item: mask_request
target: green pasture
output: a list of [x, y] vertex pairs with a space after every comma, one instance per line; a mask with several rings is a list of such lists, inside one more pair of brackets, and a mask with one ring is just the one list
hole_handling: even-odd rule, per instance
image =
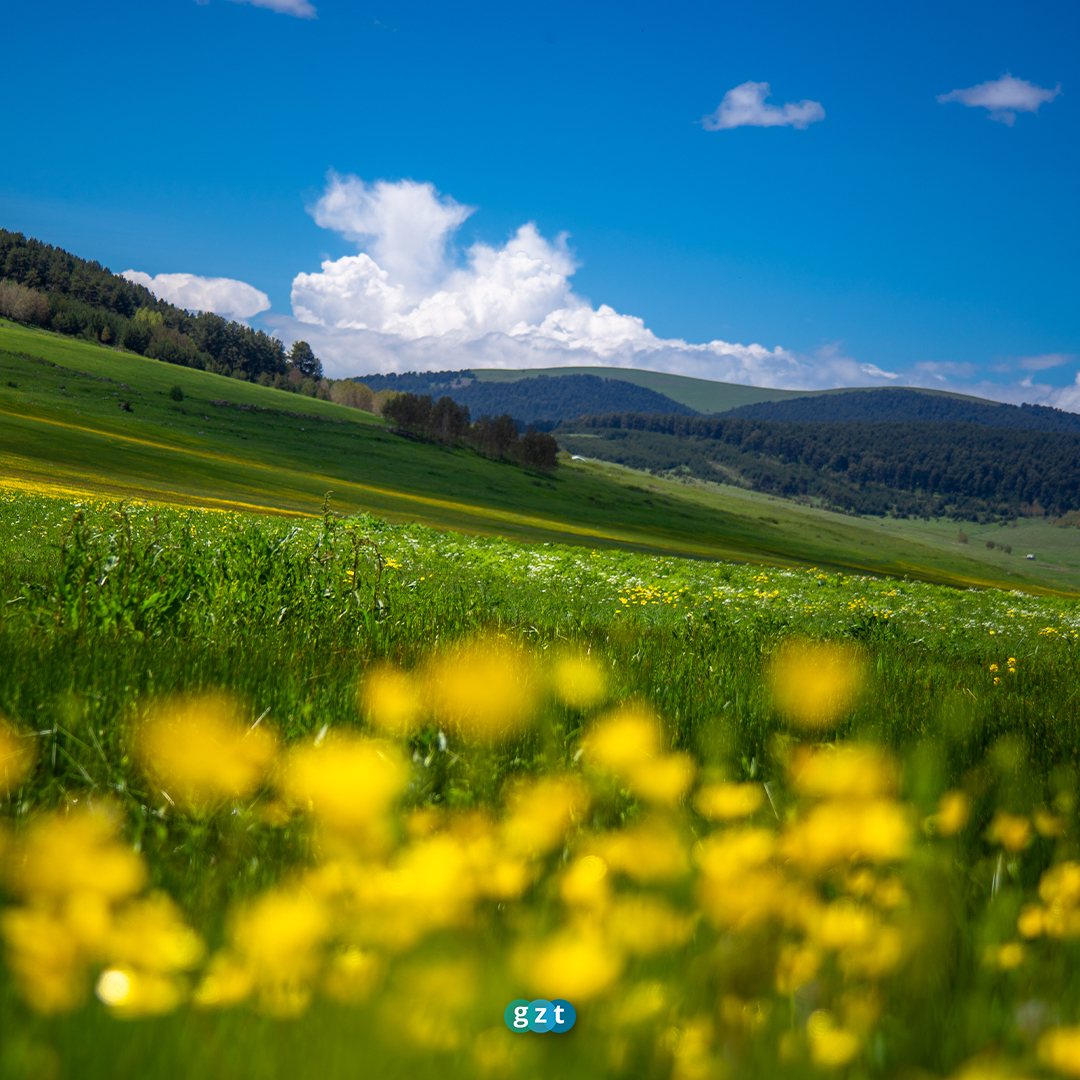
[[[225, 689], [238, 696], [248, 720], [271, 725], [290, 746], [327, 731], [369, 732], [356, 707], [356, 689], [375, 660], [415, 669], [438, 645], [477, 633], [502, 635], [542, 661], [568, 648], [590, 655], [608, 676], [607, 705], [596, 711], [546, 704], [534, 730], [486, 749], [427, 726], [399, 742], [413, 777], [400, 809], [498, 812], [509, 781], [561, 771], [584, 776], [582, 734], [606, 708], [628, 699], [646, 703], [660, 716], [665, 750], [689, 754], [701, 779], [766, 784], [758, 824], [775, 829], [797, 813], [784, 765], [797, 745], [851, 741], [875, 745], [900, 762], [900, 795], [914, 828], [913, 854], [891, 873], [908, 899], [889, 916], [909, 937], [907, 959], [873, 986], [852, 984], [875, 1009], [855, 1056], [841, 1066], [815, 1066], [806, 1055], [807, 1024], [830, 1008], [842, 1020], [847, 983], [833, 967], [788, 996], [773, 986], [778, 930], [723, 931], [702, 920], [687, 944], [629, 960], [611, 990], [580, 1004], [577, 1028], [567, 1036], [510, 1036], [502, 1025], [502, 1006], [526, 993], [513, 961], [516, 940], [559, 924], [558, 877], [591, 837], [649, 820], [650, 810], [627, 789], [597, 789], [595, 809], [519, 901], [480, 904], [472, 916], [392, 957], [382, 986], [367, 1002], [347, 1007], [319, 997], [292, 1019], [276, 1019], [247, 1002], [220, 1011], [184, 1005], [161, 1017], [124, 1020], [95, 999], [51, 1018], [33, 1011], [0, 963], [0, 1077], [13, 1080], [117, 1077], [328, 1080], [369, 1077], [568, 1078], [952, 1077], [989, 1056], [1000, 1076], [1058, 1076], [1039, 1055], [1045, 1032], [1080, 1021], [1080, 944], [1044, 938], [1022, 945], [1018, 964], [1005, 969], [985, 959], [1016, 940], [1017, 912], [1034, 901], [1044, 871], [1077, 855], [1080, 713], [1076, 679], [1080, 614], [1075, 601], [792, 568], [746, 566], [582, 546], [524, 543], [360, 516], [302, 519], [146, 506], [121, 507], [104, 497], [52, 497], [8, 491], [0, 496], [0, 709], [36, 752], [27, 782], [0, 803], [0, 817], [14, 844], [38, 815], [108, 799], [121, 810], [122, 838], [213, 950], [227, 938], [230, 911], [326, 856], [301, 816], [275, 822], [263, 815], [264, 795], [200, 816], [173, 809], [137, 768], [126, 733], [133, 718], [160, 694]], [[794, 636], [854, 646], [867, 675], [864, 691], [834, 726], [814, 734], [790, 729], [769, 696], [767, 672], [778, 645]], [[987, 831], [996, 813], [1049, 815], [1054, 831], [1005, 856]], [[954, 839], [922, 830], [949, 790], [967, 792], [972, 820]], [[419, 991], [418, 973], [451, 970], [473, 979], [465, 1006]], [[620, 878], [619, 895], [660, 898], [682, 910], [695, 903], [689, 883], [636, 885]], [[689, 846], [709, 837], [710, 826], [686, 805], [669, 811]], [[443, 1007], [452, 1018], [449, 1029], [413, 1021]]]
[[[420, 444], [389, 433], [379, 418], [327, 402], [170, 365], [94, 345], [8, 325], [0, 326], [0, 479], [8, 488], [66, 495], [92, 493], [172, 504], [300, 515], [317, 513], [331, 490], [336, 513], [369, 512], [397, 521], [538, 541], [562, 541], [709, 558], [795, 566], [819, 566], [980, 587], [990, 586], [1072, 594], [1078, 591], [1064, 556], [1051, 567], [988, 559], [932, 530], [906, 529], [787, 504], [769, 504], [767, 511], [735, 490], [667, 482], [592, 463], [567, 462], [550, 476], [532, 475], [511, 464], [488, 461], [472, 451]], [[168, 396], [173, 385], [182, 387], [182, 402]]]

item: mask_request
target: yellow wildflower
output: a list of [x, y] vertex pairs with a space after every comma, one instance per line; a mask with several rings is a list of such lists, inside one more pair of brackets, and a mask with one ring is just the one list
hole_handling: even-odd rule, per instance
[[420, 692], [411, 676], [405, 672], [388, 664], [381, 664], [366, 673], [359, 695], [361, 711], [371, 723], [390, 735], [405, 735], [415, 729], [421, 717], [422, 703]]
[[283, 793], [301, 809], [308, 809], [335, 829], [351, 833], [379, 833], [385, 815], [408, 782], [409, 770], [396, 747], [374, 740], [356, 736], [330, 735], [321, 744], [311, 743], [294, 748], [287, 757], [281, 781]]
[[0, 796], [17, 789], [29, 772], [33, 764], [34, 754], [32, 745], [28, 739], [20, 738], [15, 730], [8, 725], [0, 714]]
[[205, 809], [222, 800], [245, 797], [253, 793], [267, 777], [276, 755], [277, 742], [272, 732], [262, 725], [250, 728], [241, 721], [239, 709], [233, 701], [221, 695], [207, 695], [196, 698], [175, 700], [158, 705], [136, 736], [136, 753], [144, 769], [173, 801], [189, 809]]
[[514, 851], [543, 854], [559, 845], [574, 821], [587, 809], [589, 802], [588, 791], [580, 780], [572, 776], [555, 776], [511, 786], [507, 800], [509, 813], [503, 824], [504, 843]]
[[998, 810], [987, 832], [988, 839], [999, 844], [1009, 852], [1018, 852], [1027, 847], [1032, 837], [1031, 824], [1027, 817], [1011, 814]]
[[746, 783], [722, 783], [703, 786], [697, 793], [694, 800], [694, 806], [701, 815], [709, 820], [727, 821], [751, 815], [759, 809], [765, 800], [764, 790], [762, 784]]
[[943, 836], [953, 836], [960, 832], [966, 825], [970, 815], [970, 799], [964, 792], [956, 790], [947, 792], [941, 796], [938, 806], [938, 810], [933, 820], [936, 831]]
[[566, 655], [557, 660], [552, 669], [552, 684], [557, 698], [572, 708], [585, 709], [597, 705], [605, 698], [607, 690], [607, 681], [604, 671], [596, 661], [585, 655]]
[[618, 898], [605, 921], [605, 929], [613, 941], [628, 954], [645, 956], [679, 947], [686, 943], [694, 931], [696, 920], [692, 915], [678, 912], [665, 901], [658, 898], [639, 895]]
[[432, 711], [439, 721], [466, 737], [488, 740], [506, 737], [522, 729], [532, 717], [536, 703], [536, 688], [531, 665], [522, 652], [497, 641], [478, 641], [449, 650], [431, 663], [427, 672], [427, 692]]
[[793, 641], [782, 646], [774, 656], [769, 672], [775, 702], [779, 710], [800, 726], [810, 728], [827, 727], [848, 712], [854, 703], [863, 681], [862, 663], [854, 648], [842, 644]]
[[800, 747], [789, 764], [789, 777], [794, 789], [802, 794], [817, 797], [842, 797], [856, 799], [868, 799], [895, 794], [898, 784], [898, 776], [895, 764], [884, 752], [873, 746], [843, 745], [818, 749]]
[[547, 999], [563, 998], [575, 1002], [589, 1000], [608, 989], [618, 978], [623, 966], [622, 956], [597, 932], [587, 927], [579, 927], [558, 932], [532, 948], [525, 948], [519, 953], [518, 964], [523, 976], [532, 988]]
[[850, 1063], [859, 1053], [861, 1046], [860, 1038], [853, 1032], [838, 1025], [832, 1014], [825, 1010], [816, 1010], [807, 1020], [807, 1038], [809, 1043], [811, 1060], [818, 1067], [829, 1069], [840, 1068]]
[[1080, 1076], [1080, 1026], [1054, 1028], [1043, 1034], [1037, 1045], [1037, 1054], [1040, 1061], [1047, 1066], [1059, 1072], [1074, 1076]]

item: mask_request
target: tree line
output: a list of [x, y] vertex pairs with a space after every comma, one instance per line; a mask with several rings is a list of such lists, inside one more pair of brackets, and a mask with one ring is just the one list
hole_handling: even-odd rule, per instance
[[[856, 390], [815, 395], [741, 406], [722, 413], [724, 418], [741, 418], [779, 422], [886, 422], [975, 423], [990, 427], [1080, 433], [1080, 415], [1053, 407], [1027, 404], [1015, 405], [974, 400], [939, 392], [887, 387], [873, 390]], [[605, 412], [642, 410], [612, 410]]]
[[272, 336], [209, 312], [194, 314], [155, 297], [148, 289], [111, 272], [96, 261], [86, 261], [64, 250], [0, 228], [0, 314], [21, 322], [136, 352], [154, 359], [315, 396], [329, 396], [329, 382], [324, 381], [321, 364], [307, 343], [298, 341], [287, 354], [283, 343]]
[[763, 492], [815, 501], [850, 512], [906, 516], [1005, 517], [1048, 514], [1059, 516], [1080, 508], [1080, 436], [1064, 433], [992, 428], [977, 424], [881, 423], [777, 423], [744, 419], [721, 419], [625, 414], [591, 417], [556, 429], [561, 446], [570, 451], [660, 473], [686, 473], [706, 480], [737, 483]]
[[434, 401], [431, 396], [405, 392], [393, 394], [382, 406], [382, 415], [389, 419], [399, 432], [451, 446], [463, 445], [471, 447], [483, 455], [494, 459], [515, 461], [523, 467], [546, 471], [552, 471], [557, 465], [558, 444], [554, 437], [529, 426], [522, 436], [515, 421], [508, 413], [494, 418], [486, 414], [471, 423], [468, 407], [460, 405], [445, 395]]
[[590, 374], [530, 375], [510, 381], [481, 381], [469, 370], [427, 373], [412, 373], [361, 376], [364, 382], [373, 389], [436, 395], [446, 394], [475, 414], [511, 414], [520, 426], [532, 423], [540, 430], [552, 430], [558, 423], [583, 416], [620, 412], [646, 412], [695, 416], [695, 411], [656, 391], [617, 378]]

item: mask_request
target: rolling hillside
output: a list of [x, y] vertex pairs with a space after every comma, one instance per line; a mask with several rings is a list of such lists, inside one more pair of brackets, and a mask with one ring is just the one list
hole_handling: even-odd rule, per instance
[[[0, 485], [10, 488], [287, 514], [318, 514], [328, 491], [337, 512], [364, 510], [396, 520], [464, 531], [779, 565], [813, 565], [840, 570], [905, 575], [944, 583], [1076, 593], [1070, 574], [977, 553], [931, 534], [923, 538], [794, 504], [761, 503], [744, 494], [662, 480], [601, 465], [570, 462], [549, 478], [530, 475], [516, 466], [490, 461], [467, 449], [447, 449], [396, 437], [374, 416], [338, 405], [121, 352], [41, 331], [0, 322]], [[169, 395], [179, 385], [183, 401]]]
[[870, 390], [854, 390], [841, 394], [804, 396], [769, 402], [764, 401], [733, 408], [723, 415], [727, 417], [791, 423], [970, 423], [997, 428], [1080, 434], [1080, 414], [1043, 406], [1026, 404], [1019, 406], [920, 390], [888, 387]]

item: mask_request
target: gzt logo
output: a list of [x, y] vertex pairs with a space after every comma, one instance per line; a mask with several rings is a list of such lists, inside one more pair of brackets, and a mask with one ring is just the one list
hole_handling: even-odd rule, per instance
[[576, 1011], [570, 1003], [562, 999], [551, 1001], [544, 999], [537, 999], [530, 1002], [522, 998], [509, 1003], [504, 1012], [504, 1021], [511, 1030], [520, 1033], [530, 1031], [538, 1033], [554, 1032], [561, 1033], [571, 1030], [576, 1020]]

